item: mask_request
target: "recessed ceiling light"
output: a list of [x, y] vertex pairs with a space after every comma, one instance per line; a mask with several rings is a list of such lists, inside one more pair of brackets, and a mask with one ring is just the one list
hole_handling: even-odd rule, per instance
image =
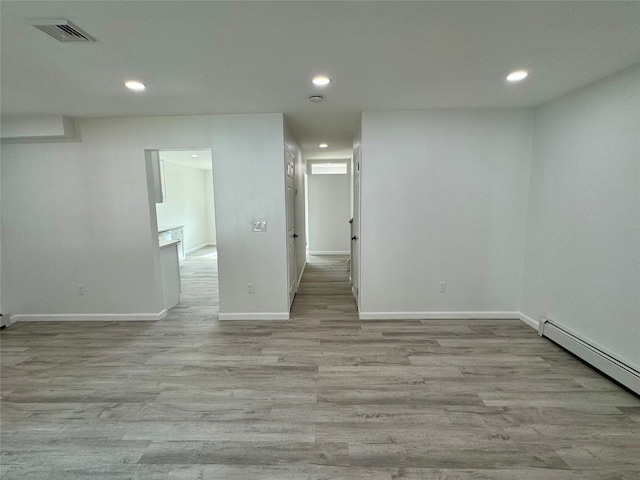
[[323, 96], [319, 95], [313, 95], [309, 97], [309, 100], [314, 103], [317, 103], [322, 101], [323, 100]]
[[123, 84], [130, 90], [140, 92], [138, 91], [143, 91], [146, 89], [146, 85], [138, 81], [127, 81]]
[[328, 148], [328, 144], [324, 143], [322, 143], [317, 146], [320, 148]]
[[324, 86], [328, 85], [331, 81], [332, 80], [328, 77], [323, 75], [318, 75], [320, 76], [317, 76], [312, 79], [312, 83], [317, 86]]
[[528, 72], [523, 70], [518, 70], [520, 71], [515, 71], [509, 74], [506, 78], [507, 81], [512, 82], [518, 82], [523, 80], [528, 76]]
[[199, 158], [199, 155], [195, 154], [193, 154], [192, 153], [191, 158]]

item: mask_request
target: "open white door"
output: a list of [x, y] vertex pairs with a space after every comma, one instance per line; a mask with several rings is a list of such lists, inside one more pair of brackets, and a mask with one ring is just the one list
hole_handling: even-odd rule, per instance
[[288, 273], [289, 307], [292, 305], [296, 292], [296, 285], [297, 281], [296, 274], [296, 243], [295, 241], [298, 236], [295, 231], [295, 157], [289, 150], [285, 148], [284, 162], [285, 162], [286, 199], [287, 233], [287, 251]]
[[359, 275], [360, 277], [360, 184], [361, 162], [361, 150], [359, 146], [354, 152], [353, 171], [353, 215], [351, 245], [351, 272], [352, 292], [358, 306], [360, 302]]

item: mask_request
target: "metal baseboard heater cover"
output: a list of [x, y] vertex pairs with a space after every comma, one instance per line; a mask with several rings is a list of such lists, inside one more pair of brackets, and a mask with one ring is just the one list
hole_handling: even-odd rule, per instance
[[566, 349], [637, 394], [640, 395], [640, 372], [633, 367], [624, 363], [593, 345], [546, 317], [541, 317], [538, 329], [538, 334], [548, 338]]

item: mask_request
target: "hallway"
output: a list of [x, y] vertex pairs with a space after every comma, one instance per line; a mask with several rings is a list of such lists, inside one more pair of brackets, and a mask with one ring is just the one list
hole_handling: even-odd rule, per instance
[[348, 256], [314, 256], [310, 255], [291, 310], [291, 321], [320, 318], [327, 319], [338, 316], [342, 325], [346, 321], [359, 319], [356, 304], [351, 292], [347, 262]]

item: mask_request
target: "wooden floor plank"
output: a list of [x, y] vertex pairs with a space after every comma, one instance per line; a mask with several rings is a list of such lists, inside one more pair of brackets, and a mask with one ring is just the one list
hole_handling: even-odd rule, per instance
[[347, 480], [488, 479], [635, 480], [640, 476], [640, 400], [588, 367], [517, 320], [398, 320], [360, 321], [349, 286], [346, 257], [310, 257], [288, 321], [218, 321], [217, 251], [211, 246], [190, 254], [182, 265], [183, 292], [180, 304], [158, 322], [19, 323], [1, 332], [1, 440], [0, 475], [7, 480], [164, 479]]

